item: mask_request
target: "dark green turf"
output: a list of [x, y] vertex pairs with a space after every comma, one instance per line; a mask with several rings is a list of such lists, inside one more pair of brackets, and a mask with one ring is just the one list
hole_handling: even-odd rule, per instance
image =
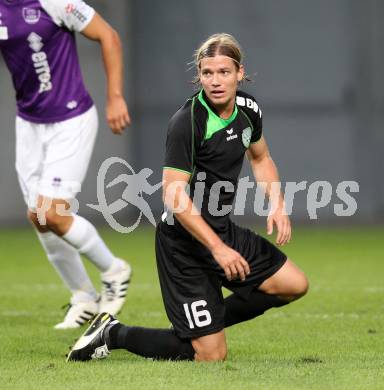
[[[209, 364], [158, 362], [148, 361], [123, 351], [114, 352], [109, 360], [86, 363], [65, 363], [64, 356], [68, 347], [81, 331], [59, 331], [51, 329], [63, 316], [60, 306], [68, 302], [69, 296], [53, 270], [48, 264], [32, 230], [0, 230], [0, 338], [1, 342], [0, 363], [0, 389], [131, 389], [209, 389], [384, 389], [384, 281], [383, 228], [315, 229], [295, 229], [293, 242], [284, 250], [308, 275], [311, 285], [310, 293], [300, 301], [280, 309], [274, 309], [258, 319], [227, 330], [229, 357], [224, 364]], [[116, 254], [129, 260], [134, 267], [134, 276], [127, 303], [119, 319], [130, 324], [158, 327], [169, 326], [164, 312], [155, 267], [153, 229], [142, 229], [125, 236], [105, 229], [101, 232]], [[89, 266], [93, 279], [99, 285], [97, 274], [93, 267]]]

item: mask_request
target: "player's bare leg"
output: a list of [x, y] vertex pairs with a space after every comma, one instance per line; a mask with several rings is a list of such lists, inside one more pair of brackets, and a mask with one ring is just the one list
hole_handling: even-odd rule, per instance
[[245, 299], [237, 294], [232, 294], [225, 298], [225, 327], [233, 326], [241, 322], [247, 321], [264, 314], [264, 312], [272, 308], [277, 308], [285, 305], [305, 295], [308, 289], [308, 281], [305, 275], [291, 260], [287, 260], [281, 268], [277, 272], [267, 279], [257, 288], [250, 292], [249, 296]]
[[263, 291], [264, 293], [277, 296], [284, 300], [291, 302], [303, 296], [308, 292], [309, 284], [304, 272], [299, 269], [289, 258], [285, 263], [276, 273], [266, 280], [259, 286], [259, 290]]
[[54, 233], [60, 237], [64, 236], [69, 231], [74, 219], [70, 211], [70, 204], [66, 200], [60, 199], [51, 199], [39, 195], [37, 204], [36, 213], [32, 216], [31, 220], [38, 230], [45, 229]]
[[225, 334], [224, 329], [222, 331], [212, 334], [194, 339], [191, 342], [192, 346], [195, 351], [195, 361], [225, 361], [227, 354], [227, 348]]

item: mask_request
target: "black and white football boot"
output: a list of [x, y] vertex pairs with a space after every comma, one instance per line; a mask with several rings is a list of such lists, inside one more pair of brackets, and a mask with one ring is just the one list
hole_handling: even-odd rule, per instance
[[109, 340], [108, 337], [108, 333], [106, 329], [120, 322], [111, 315], [107, 313], [101, 313], [97, 315], [83, 335], [77, 340], [67, 356], [67, 361], [87, 361], [93, 359], [105, 359], [110, 353], [107, 345]]

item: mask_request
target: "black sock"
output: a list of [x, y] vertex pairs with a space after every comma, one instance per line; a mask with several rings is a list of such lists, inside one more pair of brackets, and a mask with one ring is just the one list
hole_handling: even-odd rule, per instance
[[107, 336], [107, 345], [109, 349], [126, 349], [130, 352], [148, 358], [152, 358], [158, 360], [193, 360], [195, 352], [191, 344], [190, 340], [184, 340], [179, 338], [175, 333], [173, 329], [153, 329], [149, 328], [125, 326], [121, 324], [116, 324], [109, 329]]
[[274, 295], [266, 294], [257, 290], [253, 290], [247, 299], [245, 299], [238, 295], [233, 294], [224, 299], [225, 307], [225, 328], [254, 318], [263, 314], [267, 310], [273, 307], [279, 307], [290, 303]]

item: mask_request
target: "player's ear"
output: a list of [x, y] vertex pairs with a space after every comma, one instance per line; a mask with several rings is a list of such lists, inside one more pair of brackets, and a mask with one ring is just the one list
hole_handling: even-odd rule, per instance
[[244, 79], [245, 74], [245, 70], [243, 65], [241, 64], [239, 67], [237, 75], [237, 81], [240, 82]]

